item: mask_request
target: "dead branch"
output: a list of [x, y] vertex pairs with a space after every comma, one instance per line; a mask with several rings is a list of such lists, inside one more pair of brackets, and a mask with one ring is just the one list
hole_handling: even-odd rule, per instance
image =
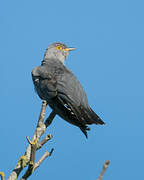
[[[28, 166], [28, 169], [20, 180], [25, 180], [32, 175], [34, 171], [38, 168], [47, 157], [51, 156], [54, 149], [53, 148], [50, 152], [46, 151], [39, 160], [35, 164], [35, 154], [37, 150], [38, 150], [46, 143], [52, 138], [52, 135], [47, 135], [44, 139], [39, 142], [39, 141], [41, 137], [45, 132], [47, 127], [51, 124], [56, 115], [56, 114], [53, 110], [50, 114], [44, 123], [44, 121], [45, 113], [47, 104], [46, 101], [43, 101], [41, 110], [37, 125], [36, 129], [32, 138], [32, 142], [27, 136], [27, 139], [29, 144], [23, 156], [20, 157], [18, 161], [16, 166], [10, 175], [8, 179], [9, 180], [16, 180], [23, 169], [27, 166]], [[100, 174], [98, 179], [96, 180], [102, 180], [104, 174], [110, 162], [108, 159], [107, 161], [105, 161], [102, 171]], [[5, 180], [5, 176], [3, 172], [0, 172], [0, 176], [2, 180]]]
[[[16, 180], [23, 169], [28, 165], [28, 169], [22, 179], [24, 178], [25, 179], [30, 176], [33, 171], [34, 165], [35, 155], [35, 151], [42, 147], [48, 140], [52, 138], [51, 134], [50, 136], [49, 134], [46, 139], [45, 139], [39, 143], [38, 143], [41, 137], [44, 133], [45, 132], [48, 125], [45, 125], [44, 120], [45, 114], [47, 103], [48, 102], [44, 101], [42, 103], [42, 106], [40, 114], [37, 125], [36, 129], [32, 138], [32, 141], [28, 140], [30, 139], [28, 137], [27, 139], [29, 143], [29, 144], [26, 150], [24, 155], [20, 157], [16, 166], [10, 175], [8, 179], [9, 180]], [[55, 116], [53, 112], [52, 112], [48, 118], [46, 119], [49, 119], [51, 123], [52, 121]]]
[[52, 155], [54, 149], [52, 147], [52, 149], [49, 153], [47, 150], [36, 164], [35, 162], [34, 168], [34, 172], [40, 165], [47, 157]]
[[96, 180], [102, 180], [104, 174], [110, 163], [110, 161], [108, 160], [106, 160], [103, 166], [103, 168], [100, 174], [98, 179]]
[[28, 165], [28, 168], [26, 172], [21, 179], [21, 180], [25, 180], [26, 179], [33, 173], [33, 169], [35, 160], [35, 155], [37, 147], [37, 139], [33, 142], [32, 143], [27, 135], [27, 139], [29, 143], [31, 146], [31, 150], [30, 161]]
[[37, 151], [39, 149], [52, 138], [52, 135], [48, 134], [41, 142], [37, 143]]

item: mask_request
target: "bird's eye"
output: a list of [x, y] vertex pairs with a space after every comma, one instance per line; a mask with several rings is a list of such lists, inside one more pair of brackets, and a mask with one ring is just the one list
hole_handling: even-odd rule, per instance
[[57, 51], [58, 50], [62, 50], [62, 46], [56, 46]]

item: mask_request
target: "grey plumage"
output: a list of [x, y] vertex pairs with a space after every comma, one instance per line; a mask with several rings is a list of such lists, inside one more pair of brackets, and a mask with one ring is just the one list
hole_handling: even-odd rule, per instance
[[73, 50], [73, 48], [67, 48], [65, 44], [61, 43], [53, 43], [53, 44], [49, 46], [45, 53], [41, 66], [37, 67], [34, 68], [32, 72], [32, 78], [34, 83], [35, 89], [37, 93], [41, 99], [46, 100], [50, 107], [62, 118], [70, 123], [79, 127], [85, 135], [87, 138], [87, 130], [89, 130], [88, 126], [86, 125], [93, 124], [104, 124], [104, 123], [94, 111], [89, 106], [87, 97], [80, 83], [71, 71], [67, 69], [65, 65], [64, 66], [64, 62], [70, 50]]

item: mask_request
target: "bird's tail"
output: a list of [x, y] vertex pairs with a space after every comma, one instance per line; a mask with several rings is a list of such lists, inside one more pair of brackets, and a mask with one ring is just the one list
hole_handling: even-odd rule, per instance
[[80, 127], [81, 131], [83, 132], [86, 137], [87, 138], [88, 138], [87, 131], [91, 130], [90, 129], [89, 127], [85, 125], [85, 126]]
[[101, 125], [105, 124], [99, 116], [90, 108], [87, 113], [88, 113], [88, 117], [90, 117], [86, 120], [87, 124], [97, 124]]
[[[82, 106], [73, 106], [70, 104], [68, 104], [68, 107], [70, 107], [71, 111], [68, 111], [69, 119], [72, 121], [68, 121], [71, 123], [79, 127], [86, 137], [87, 138], [88, 138], [87, 133], [88, 129], [89, 130], [91, 129], [87, 126], [89, 125], [94, 124], [101, 124], [99, 125], [105, 124], [97, 114], [89, 107], [86, 108]], [[68, 110], [68, 108], [65, 109]], [[73, 114], [71, 113], [72, 111], [73, 113]]]
[[88, 129], [89, 131], [90, 129], [87, 125], [95, 124], [100, 125], [106, 124], [102, 121], [102, 120], [90, 107], [87, 109], [80, 107], [79, 108], [79, 109], [81, 113], [78, 117], [82, 119], [81, 120], [80, 122], [84, 122], [80, 124], [82, 125], [79, 126], [81, 130], [84, 134], [86, 137], [87, 138], [88, 138], [87, 133]]

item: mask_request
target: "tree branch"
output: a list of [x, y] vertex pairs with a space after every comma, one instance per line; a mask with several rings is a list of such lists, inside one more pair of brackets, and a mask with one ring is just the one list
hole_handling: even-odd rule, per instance
[[[10, 175], [8, 179], [9, 180], [16, 180], [21, 172], [26, 166], [30, 164], [30, 165], [29, 169], [32, 165], [31, 164], [31, 158], [34, 159], [36, 158], [32, 157], [31, 151], [32, 152], [33, 152], [31, 144], [29, 142], [29, 144], [26, 150], [24, 155], [20, 157], [16, 166]], [[43, 135], [46, 130], [46, 129], [48, 126], [49, 125], [45, 125], [44, 120], [45, 114], [47, 103], [48, 102], [44, 101], [42, 102], [42, 106], [40, 114], [37, 125], [36, 129], [32, 138], [32, 142], [37, 142], [39, 141], [41, 136]], [[40, 144], [40, 149], [47, 141], [53, 137], [51, 135], [47, 140], [41, 141]], [[54, 113], [51, 113], [49, 117], [46, 119], [50, 119], [51, 121], [51, 123], [54, 117], [55, 117]], [[38, 150], [39, 148], [35, 149]], [[34, 157], [34, 154], [33, 155]]]
[[39, 118], [38, 122], [37, 127], [40, 127], [43, 122], [45, 115], [45, 114], [47, 103], [48, 102], [44, 101], [42, 102], [42, 106]]
[[37, 147], [37, 139], [33, 142], [32, 143], [27, 135], [27, 139], [29, 143], [31, 146], [31, 151], [30, 160], [27, 171], [26, 172], [21, 179], [22, 180], [26, 180], [33, 172], [34, 163], [35, 159], [35, 154]]
[[108, 160], [106, 160], [103, 166], [103, 168], [100, 174], [98, 179], [96, 180], [102, 180], [104, 174], [110, 163], [110, 161]]
[[52, 135], [48, 134], [42, 141], [37, 144], [37, 151], [39, 149], [46, 143], [53, 137]]
[[51, 156], [54, 150], [52, 147], [52, 150], [50, 152], [46, 151], [37, 163], [35, 163], [34, 167], [34, 171], [38, 168], [43, 161], [49, 156]]
[[[10, 175], [8, 179], [9, 180], [16, 180], [23, 169], [27, 166], [28, 166], [28, 168], [26, 172], [21, 179], [22, 180], [26, 180], [41, 164], [49, 155], [50, 157], [52, 153], [54, 149], [53, 149], [49, 152], [46, 151], [42, 156], [39, 161], [38, 160], [35, 164], [35, 154], [38, 149], [39, 149], [47, 142], [52, 138], [52, 135], [47, 135], [43, 140], [39, 142], [39, 141], [41, 137], [45, 132], [47, 127], [51, 124], [56, 115], [57, 114], [53, 111], [51, 112], [49, 116], [44, 123], [44, 120], [47, 103], [46, 101], [43, 101], [41, 110], [37, 125], [36, 129], [32, 138], [32, 142], [27, 136], [27, 139], [29, 143], [28, 147], [27, 147], [24, 155], [20, 157], [18, 161], [16, 166]], [[104, 174], [110, 162], [108, 159], [107, 161], [105, 161], [102, 171], [100, 174], [98, 179], [96, 180], [102, 180]], [[2, 180], [5, 180], [5, 176], [3, 172], [0, 172], [0, 176]]]

